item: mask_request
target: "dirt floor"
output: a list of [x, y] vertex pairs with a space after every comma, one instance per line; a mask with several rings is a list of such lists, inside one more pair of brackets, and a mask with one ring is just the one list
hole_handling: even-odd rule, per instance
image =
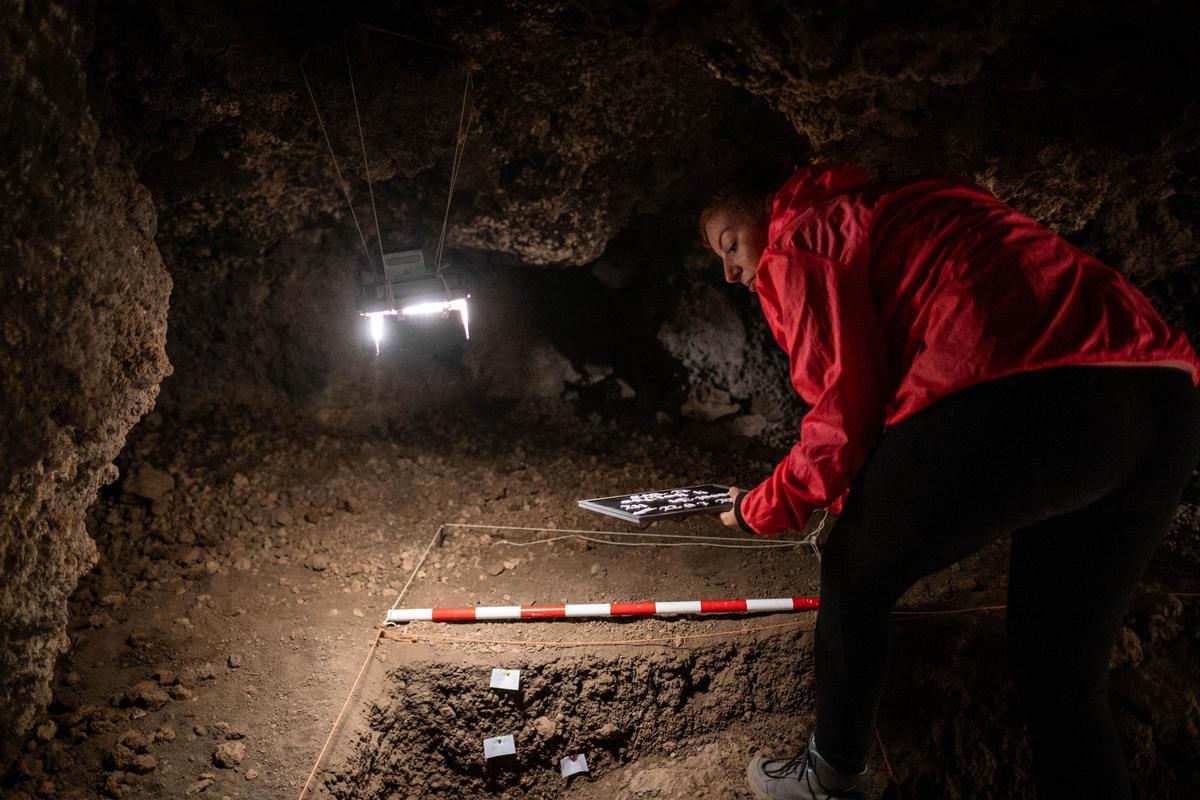
[[[748, 482], [767, 473], [778, 454], [726, 436], [717, 428], [633, 427], [623, 420], [514, 408], [443, 416], [408, 428], [358, 437], [313, 436], [259, 419], [179, 423], [152, 415], [135, 432], [120, 464], [124, 476], [95, 504], [91, 526], [101, 557], [72, 600], [71, 649], [59, 672], [54, 703], [4, 790], [11, 796], [297, 798], [361, 667], [364, 675], [308, 797], [745, 798], [743, 767], [752, 753], [786, 753], [805, 741], [812, 716], [811, 615], [469, 624], [414, 623], [391, 630], [370, 650], [382, 621], [442, 523], [635, 530], [574, 506], [579, 498], [701, 482]], [[680, 546], [618, 546], [573, 539], [521, 546], [548, 533], [452, 528], [416, 573], [403, 601], [406, 606], [547, 603], [816, 595], [819, 565], [808, 548], [762, 550]], [[986, 612], [896, 620], [893, 675], [878, 731], [891, 768], [876, 754], [877, 793], [893, 797], [1029, 797], [1029, 766], [1004, 669], [1002, 613]], [[1159, 797], [1187, 797], [1200, 784], [1197, 602], [1165, 591], [1196, 590], [1197, 582], [1174, 576], [1146, 585], [1116, 659], [1117, 710], [1136, 772]], [[901, 603], [909, 609], [959, 609], [1003, 603], [1007, 546], [1001, 541], [972, 559], [921, 583]], [[708, 518], [656, 525], [650, 532], [739, 536]], [[514, 695], [487, 688], [492, 667], [522, 669], [522, 690]], [[484, 763], [483, 738], [514, 734], [517, 756]], [[591, 774], [563, 781], [558, 760], [584, 752]], [[448, 642], [435, 636], [470, 637], [484, 642]]]

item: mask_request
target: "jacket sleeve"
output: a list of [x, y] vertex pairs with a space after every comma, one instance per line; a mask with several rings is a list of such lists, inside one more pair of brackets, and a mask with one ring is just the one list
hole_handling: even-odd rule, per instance
[[774, 535], [786, 530], [801, 531], [812, 511], [839, 501], [878, 440], [883, 427], [887, 362], [881, 324], [870, 290], [868, 269], [863, 260], [851, 267], [792, 245], [769, 256], [774, 263], [765, 263], [769, 279], [759, 283], [764, 308], [770, 303], [781, 328], [776, 337], [787, 352], [794, 387], [811, 409], [802, 419], [800, 440], [766, 480], [739, 499], [738, 512], [745, 525], [760, 535]]

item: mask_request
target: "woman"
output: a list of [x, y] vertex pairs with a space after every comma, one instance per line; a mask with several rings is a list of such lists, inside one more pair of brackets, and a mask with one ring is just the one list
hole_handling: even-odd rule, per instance
[[1006, 625], [1030, 733], [1040, 797], [1130, 798], [1132, 791], [1106, 696], [1109, 659], [1128, 601], [1200, 457], [1200, 361], [1184, 336], [1164, 323], [1143, 296], [1120, 275], [976, 186], [945, 180], [922, 180], [888, 188], [872, 185], [863, 171], [848, 165], [815, 165], [800, 170], [772, 197], [744, 188], [722, 192], [701, 216], [701, 235], [722, 261], [726, 280], [755, 292], [774, 335], [788, 355], [793, 386], [811, 409], [802, 421], [800, 441], [767, 479], [746, 493], [734, 488], [735, 506], [721, 521], [764, 536], [802, 528], [813, 509], [828, 507], [843, 511], [823, 550], [816, 646], [817, 723], [805, 755], [792, 759], [754, 759], [747, 776], [758, 798], [858, 798], [886, 670], [889, 611], [914, 582], [983, 548], [1002, 534], [1013, 536]]

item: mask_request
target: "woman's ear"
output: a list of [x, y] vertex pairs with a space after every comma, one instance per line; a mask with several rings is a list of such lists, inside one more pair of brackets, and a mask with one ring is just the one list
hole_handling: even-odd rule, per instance
[[772, 214], [775, 196], [775, 193], [771, 193], [766, 196], [764, 203], [764, 210], [765, 218], [769, 221]]

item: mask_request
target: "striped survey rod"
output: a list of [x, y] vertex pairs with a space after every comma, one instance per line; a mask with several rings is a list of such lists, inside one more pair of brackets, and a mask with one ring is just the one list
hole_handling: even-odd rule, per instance
[[734, 614], [805, 611], [817, 609], [820, 601], [815, 597], [792, 597], [788, 598], [711, 600], [653, 602], [600, 603], [518, 606], [483, 606], [452, 608], [412, 608], [392, 609], [387, 612], [386, 625], [420, 620], [449, 622], [546, 619], [555, 618], [593, 618], [623, 616], [651, 616], [693, 614]]

